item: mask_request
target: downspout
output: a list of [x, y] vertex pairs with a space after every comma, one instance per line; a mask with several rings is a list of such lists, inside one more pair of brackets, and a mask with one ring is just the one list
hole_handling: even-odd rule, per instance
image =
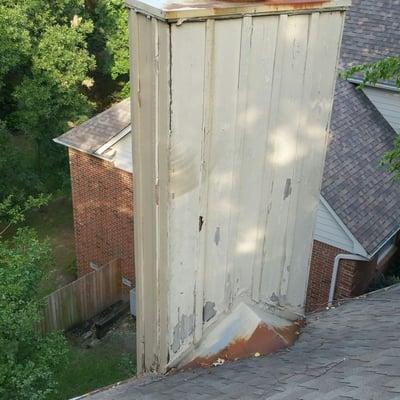
[[329, 291], [328, 306], [331, 307], [333, 303], [336, 286], [337, 276], [338, 276], [339, 264], [341, 260], [367, 261], [369, 261], [369, 259], [365, 257], [357, 255], [351, 254], [337, 254], [334, 260], [334, 264], [332, 273], [330, 289]]

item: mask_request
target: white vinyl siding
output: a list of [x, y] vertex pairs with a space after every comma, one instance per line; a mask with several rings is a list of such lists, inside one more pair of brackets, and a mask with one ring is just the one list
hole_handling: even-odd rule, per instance
[[352, 240], [333, 217], [329, 210], [325, 206], [320, 200], [318, 208], [316, 226], [314, 235], [314, 239], [319, 241], [344, 250], [346, 251], [353, 252], [354, 245]]
[[400, 132], [400, 93], [392, 91], [379, 88], [365, 87], [364, 92], [373, 104], [389, 123], [393, 128], [396, 132]]

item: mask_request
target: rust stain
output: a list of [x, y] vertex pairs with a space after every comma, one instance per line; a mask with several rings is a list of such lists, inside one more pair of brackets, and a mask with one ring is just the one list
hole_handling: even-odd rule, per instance
[[305, 9], [318, 7], [330, 2], [332, 0], [252, 0], [245, 2], [242, 0], [225, 0], [223, 1], [214, 0], [210, 1], [185, 3], [173, 2], [167, 4], [164, 8], [166, 10], [177, 10], [185, 8], [196, 9], [206, 8], [212, 8], [215, 15], [223, 14], [225, 10], [230, 4], [234, 3], [236, 7], [248, 7], [253, 4], [256, 5], [285, 6], [289, 6], [294, 9]]
[[295, 341], [299, 334], [299, 328], [303, 323], [299, 320], [290, 325], [280, 328], [275, 327], [271, 328], [265, 324], [261, 324], [256, 328], [251, 337], [247, 339], [243, 338], [238, 338], [219, 352], [209, 357], [197, 357], [183, 368], [188, 369], [199, 367], [205, 368], [209, 367], [219, 359], [230, 361], [250, 357], [257, 353], [264, 355], [272, 353], [292, 345]]

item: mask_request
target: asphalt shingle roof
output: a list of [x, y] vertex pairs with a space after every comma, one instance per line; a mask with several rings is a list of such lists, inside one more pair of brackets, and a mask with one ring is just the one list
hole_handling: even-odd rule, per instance
[[[385, 152], [392, 148], [396, 134], [362, 91], [356, 89], [355, 85], [339, 79], [336, 88], [331, 124], [331, 129], [322, 187], [322, 195], [348, 228], [369, 254], [373, 254], [385, 241], [400, 228], [400, 185], [378, 164]], [[400, 55], [400, 0], [377, 1], [373, 0], [353, 0], [352, 6], [348, 12], [346, 19], [341, 54], [341, 67], [375, 61], [389, 55]]]
[[122, 101], [78, 126], [70, 130], [57, 138], [57, 142], [83, 151], [89, 153], [93, 153], [99, 148], [106, 143], [124, 129], [130, 125], [130, 100], [127, 99]]
[[379, 164], [383, 154], [392, 148], [394, 139], [396, 134], [384, 118], [375, 108], [362, 91], [356, 89], [353, 84], [340, 80], [337, 85], [331, 124], [331, 132], [326, 161], [322, 189], [322, 195], [368, 253], [372, 254], [380, 244], [398, 230], [400, 226], [400, 184]]
[[307, 325], [296, 344], [292, 348], [269, 356], [239, 361], [210, 369], [179, 373], [169, 376], [133, 379], [113, 388], [87, 396], [84, 400], [199, 400], [230, 399], [251, 400], [255, 399], [284, 400], [400, 400], [400, 343], [398, 333], [400, 322], [400, 285], [368, 295], [364, 298], [351, 301], [337, 308], [310, 316]]
[[352, 0], [352, 5], [348, 11], [346, 16], [341, 53], [341, 66], [343, 67], [376, 61], [387, 56], [400, 55], [400, 0]]

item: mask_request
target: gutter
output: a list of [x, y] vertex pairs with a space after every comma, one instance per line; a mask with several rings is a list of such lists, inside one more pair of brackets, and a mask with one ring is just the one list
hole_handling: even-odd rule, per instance
[[331, 307], [333, 303], [336, 286], [337, 276], [338, 276], [339, 264], [341, 260], [367, 261], [371, 260], [370, 259], [362, 256], [351, 254], [337, 254], [334, 260], [334, 264], [332, 274], [328, 300], [328, 306]]
[[[390, 84], [381, 83], [377, 82], [379, 83], [373, 84], [375, 85], [369, 84], [364, 85], [367, 87], [378, 88], [394, 92], [400, 92], [400, 88], [395, 87], [397, 86], [388, 85]], [[360, 85], [364, 83], [362, 79], [354, 77], [351, 77], [346, 80], [349, 82], [355, 84]]]
[[394, 236], [395, 236], [399, 233], [400, 229], [400, 227], [397, 227], [395, 231], [391, 234], [390, 235], [387, 239], [382, 242], [371, 255], [370, 257], [371, 259], [376, 255], [377, 255], [382, 248], [391, 240], [392, 240]]

